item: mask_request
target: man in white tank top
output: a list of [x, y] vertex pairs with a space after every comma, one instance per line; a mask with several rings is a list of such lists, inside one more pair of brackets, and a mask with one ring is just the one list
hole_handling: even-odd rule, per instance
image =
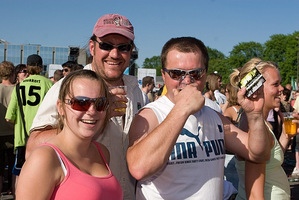
[[263, 120], [262, 109], [264, 102], [261, 94], [255, 95], [254, 101], [245, 98], [245, 88], [241, 89], [239, 93], [240, 102], [249, 118], [250, 132], [246, 133], [240, 130], [224, 117], [210, 108], [205, 106], [205, 99], [202, 94], [208, 68], [208, 55], [206, 47], [200, 40], [190, 37], [184, 37], [170, 39], [163, 47], [161, 56], [162, 64], [162, 76], [168, 91], [166, 95], [144, 107], [134, 118], [129, 134], [129, 147], [127, 153], [127, 159], [129, 170], [133, 177], [138, 180], [136, 199], [213, 199], [217, 200], [222, 199], [223, 179], [223, 169], [225, 153], [225, 149], [245, 157], [249, 160], [260, 162], [269, 159], [271, 138]]

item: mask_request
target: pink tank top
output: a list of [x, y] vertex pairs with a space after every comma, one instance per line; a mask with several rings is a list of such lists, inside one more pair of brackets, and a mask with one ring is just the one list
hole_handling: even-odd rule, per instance
[[109, 171], [109, 175], [102, 177], [95, 177], [87, 174], [81, 171], [71, 163], [59, 149], [55, 146], [51, 144], [47, 143], [43, 144], [51, 147], [58, 153], [62, 160], [64, 164], [67, 171], [66, 175], [63, 181], [59, 185], [55, 187], [50, 200], [76, 200], [76, 199], [80, 200], [84, 199], [93, 200], [107, 200], [105, 199], [114, 200], [122, 200], [123, 196], [122, 189], [118, 181], [111, 172], [109, 167], [103, 155], [99, 145], [95, 142], [93, 142], [97, 147], [105, 163], [107, 168]]

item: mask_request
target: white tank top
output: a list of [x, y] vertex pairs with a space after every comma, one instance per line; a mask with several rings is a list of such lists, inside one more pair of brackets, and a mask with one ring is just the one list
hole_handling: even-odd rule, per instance
[[[222, 199], [223, 183], [223, 176], [225, 152], [224, 145], [224, 135], [222, 121], [216, 112], [210, 108], [205, 106], [200, 111], [195, 114], [190, 116], [184, 126], [179, 136], [167, 163], [165, 167], [159, 172], [146, 180], [139, 181], [136, 194], [137, 200], [144, 199], [169, 199], [173, 200], [192, 199], [213, 199], [217, 200]], [[165, 119], [174, 105], [165, 95], [154, 102], [146, 105], [145, 108], [149, 108], [153, 110], [157, 117], [160, 124]]]

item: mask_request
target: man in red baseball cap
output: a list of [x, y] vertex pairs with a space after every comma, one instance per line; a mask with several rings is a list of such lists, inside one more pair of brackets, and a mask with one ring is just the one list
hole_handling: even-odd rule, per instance
[[[110, 111], [110, 120], [104, 132], [95, 139], [106, 146], [110, 153], [110, 167], [113, 173], [119, 181], [123, 189], [124, 199], [135, 199], [135, 180], [130, 174], [127, 167], [126, 158], [126, 153], [128, 145], [128, 133], [133, 117], [143, 105], [143, 100], [142, 93], [138, 85], [136, 77], [122, 74], [129, 64], [134, 44], [134, 30], [132, 25], [126, 17], [118, 14], [107, 14], [98, 19], [94, 27], [89, 43], [90, 54], [93, 58], [91, 64], [86, 65], [84, 69], [92, 70], [98, 73], [105, 81], [108, 86], [127, 86], [127, 91], [117, 88], [111, 90]], [[27, 155], [39, 144], [48, 140], [58, 132], [56, 130], [58, 123], [57, 119], [58, 115], [56, 107], [56, 102], [53, 98], [57, 99], [61, 81], [58, 81], [51, 89], [40, 107], [31, 127], [31, 136], [28, 141], [27, 148]], [[126, 111], [115, 111], [114, 108], [126, 107]], [[125, 104], [119, 102], [127, 102]]]

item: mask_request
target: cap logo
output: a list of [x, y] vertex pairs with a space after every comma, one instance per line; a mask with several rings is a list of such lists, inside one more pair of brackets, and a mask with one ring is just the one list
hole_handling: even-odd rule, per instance
[[106, 19], [103, 21], [104, 25], [110, 24], [114, 24], [116, 26], [129, 26], [131, 25], [129, 21], [130, 20], [123, 19], [119, 17], [114, 17], [116, 18]]
[[117, 17], [113, 19], [115, 20], [114, 21], [116, 26], [120, 26], [120, 19], [121, 18]]

